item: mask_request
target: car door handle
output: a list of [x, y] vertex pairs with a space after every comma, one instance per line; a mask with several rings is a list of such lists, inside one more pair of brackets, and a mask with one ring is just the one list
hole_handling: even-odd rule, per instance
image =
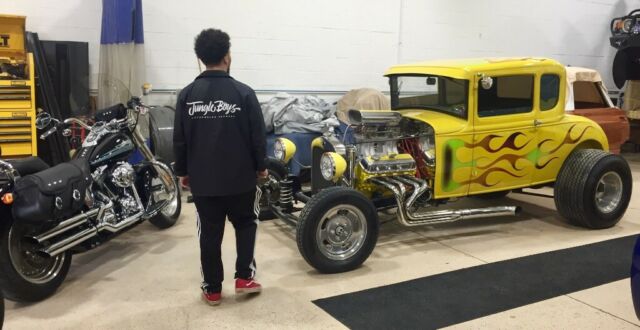
[[533, 122], [534, 127], [537, 127], [541, 125], [542, 123], [543, 125], [543, 122], [536, 119]]

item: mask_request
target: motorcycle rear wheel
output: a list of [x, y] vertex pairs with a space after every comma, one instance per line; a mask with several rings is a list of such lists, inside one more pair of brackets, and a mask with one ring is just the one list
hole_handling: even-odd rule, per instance
[[35, 251], [40, 247], [24, 237], [31, 233], [28, 227], [8, 221], [2, 225], [0, 236], [0, 286], [6, 298], [18, 302], [36, 302], [44, 299], [55, 293], [67, 276], [71, 262], [71, 253], [67, 251], [55, 257], [47, 257]]

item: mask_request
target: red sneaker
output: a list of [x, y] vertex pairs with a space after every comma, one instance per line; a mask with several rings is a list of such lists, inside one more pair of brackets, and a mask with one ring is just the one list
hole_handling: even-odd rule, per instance
[[236, 293], [240, 294], [245, 293], [260, 293], [262, 288], [260, 284], [253, 279], [245, 279], [237, 278], [235, 284], [235, 289]]
[[221, 300], [221, 293], [219, 292], [211, 292], [203, 291], [202, 294], [202, 299], [208, 304], [212, 306], [215, 306], [220, 304]]

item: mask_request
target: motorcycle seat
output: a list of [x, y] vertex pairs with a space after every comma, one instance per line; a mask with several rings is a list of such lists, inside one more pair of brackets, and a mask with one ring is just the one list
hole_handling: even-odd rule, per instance
[[49, 168], [48, 164], [38, 157], [28, 157], [24, 158], [7, 160], [7, 162], [11, 164], [18, 172], [22, 177], [29, 174], [33, 174], [45, 170]]

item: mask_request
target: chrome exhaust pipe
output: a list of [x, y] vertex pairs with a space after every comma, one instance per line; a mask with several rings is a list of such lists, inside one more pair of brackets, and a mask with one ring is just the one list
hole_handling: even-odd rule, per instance
[[29, 237], [38, 243], [43, 243], [43, 242], [77, 227], [82, 224], [88, 219], [98, 214], [99, 209], [93, 209], [85, 213], [79, 214], [73, 217], [63, 221], [55, 227], [37, 236]]
[[97, 235], [97, 231], [95, 227], [92, 227], [79, 232], [62, 240], [51, 245], [39, 251], [50, 257], [54, 257], [83, 242]]
[[98, 232], [106, 230], [112, 233], [115, 233], [130, 225], [134, 224], [143, 217], [144, 211], [140, 211], [140, 212], [121, 221], [115, 224], [112, 224], [108, 222], [105, 222], [98, 225]]
[[[413, 204], [418, 197], [426, 191], [426, 182], [416, 178], [414, 179], [406, 177], [382, 177], [369, 179], [370, 181], [387, 188], [393, 192], [396, 198], [398, 209], [398, 221], [401, 225], [410, 227], [415, 226], [428, 225], [452, 222], [465, 219], [482, 218], [500, 216], [512, 216], [520, 212], [520, 207], [514, 206], [503, 206], [471, 209], [451, 210], [442, 210], [423, 212], [415, 212], [411, 211]], [[409, 199], [405, 202], [406, 189], [405, 184], [413, 185], [413, 191]]]

